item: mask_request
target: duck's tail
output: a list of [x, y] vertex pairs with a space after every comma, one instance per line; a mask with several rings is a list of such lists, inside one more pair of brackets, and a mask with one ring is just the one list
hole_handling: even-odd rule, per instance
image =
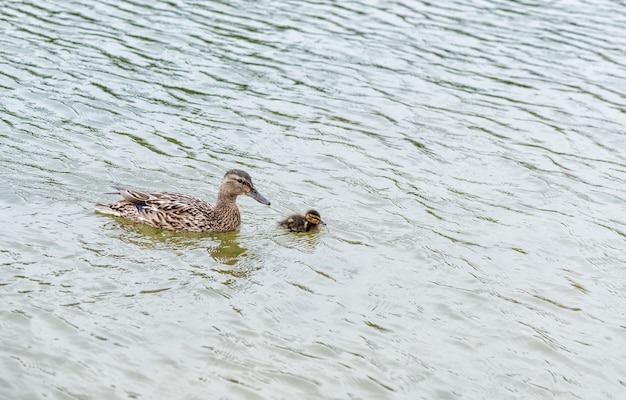
[[95, 204], [94, 207], [95, 210], [104, 214], [112, 215], [116, 216], [120, 216], [120, 212], [112, 208], [110, 204]]
[[118, 186], [113, 186], [111, 187], [117, 191], [113, 192], [106, 192], [103, 194], [122, 194], [122, 191], [126, 190], [126, 188]]

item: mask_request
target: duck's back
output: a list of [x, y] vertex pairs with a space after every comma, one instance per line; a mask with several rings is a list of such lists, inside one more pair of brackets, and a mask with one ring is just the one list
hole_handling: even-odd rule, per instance
[[292, 215], [288, 217], [284, 220], [279, 222], [279, 226], [280, 225], [289, 229], [296, 232], [303, 232], [307, 230], [307, 225], [305, 217], [300, 215], [296, 215]]
[[97, 204], [96, 209], [101, 212], [129, 219], [136, 222], [167, 230], [197, 232], [220, 232], [236, 229], [240, 222], [239, 209], [230, 207], [217, 209], [204, 200], [188, 195], [176, 193], [158, 193], [144, 192], [120, 189], [120, 193], [125, 199], [111, 204]]

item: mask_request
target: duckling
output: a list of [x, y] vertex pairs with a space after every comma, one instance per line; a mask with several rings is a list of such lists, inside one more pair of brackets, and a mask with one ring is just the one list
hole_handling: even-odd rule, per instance
[[240, 213], [236, 203], [237, 196], [242, 195], [250, 196], [261, 204], [270, 205], [270, 202], [257, 191], [252, 182], [250, 175], [243, 170], [233, 169], [226, 172], [221, 184], [215, 205], [189, 195], [174, 193], [156, 193], [131, 190], [120, 187], [114, 187], [123, 199], [111, 204], [96, 204], [95, 209], [102, 213], [129, 219], [135, 222], [171, 231], [204, 232], [222, 232], [235, 230], [241, 222]]
[[304, 216], [302, 215], [295, 214], [288, 217], [284, 220], [278, 223], [282, 226], [286, 227], [295, 232], [316, 232], [320, 230], [322, 225], [326, 225], [326, 223], [322, 221], [319, 213], [315, 210], [308, 210]]

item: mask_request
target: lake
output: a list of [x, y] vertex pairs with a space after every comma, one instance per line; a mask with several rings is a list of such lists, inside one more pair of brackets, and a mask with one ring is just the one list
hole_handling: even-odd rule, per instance
[[[0, 345], [0, 398], [22, 399], [623, 399], [626, 392], [626, 4], [622, 1], [395, 1], [331, 1], [48, 0], [4, 2], [0, 16]], [[237, 200], [243, 220], [237, 231], [218, 234], [168, 232], [95, 213], [93, 204], [118, 200], [110, 186], [194, 194], [214, 204], [223, 173], [234, 167], [248, 172], [270, 208], [244, 196]], [[276, 226], [281, 218], [315, 208], [327, 224], [318, 234], [294, 234]]]

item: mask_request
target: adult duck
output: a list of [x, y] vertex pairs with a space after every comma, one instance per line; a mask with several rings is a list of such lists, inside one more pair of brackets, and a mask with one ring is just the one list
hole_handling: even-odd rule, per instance
[[204, 200], [184, 194], [166, 192], [162, 193], [146, 192], [117, 187], [115, 193], [121, 195], [123, 199], [111, 204], [96, 204], [95, 209], [102, 213], [124, 218], [140, 223], [167, 230], [176, 231], [199, 232], [222, 232], [234, 230], [238, 227], [241, 221], [240, 213], [236, 203], [237, 196], [246, 195], [265, 205], [270, 205], [270, 202], [257, 191], [249, 174], [241, 170], [233, 169], [226, 172], [223, 179], [218, 193], [217, 200], [214, 206]]

